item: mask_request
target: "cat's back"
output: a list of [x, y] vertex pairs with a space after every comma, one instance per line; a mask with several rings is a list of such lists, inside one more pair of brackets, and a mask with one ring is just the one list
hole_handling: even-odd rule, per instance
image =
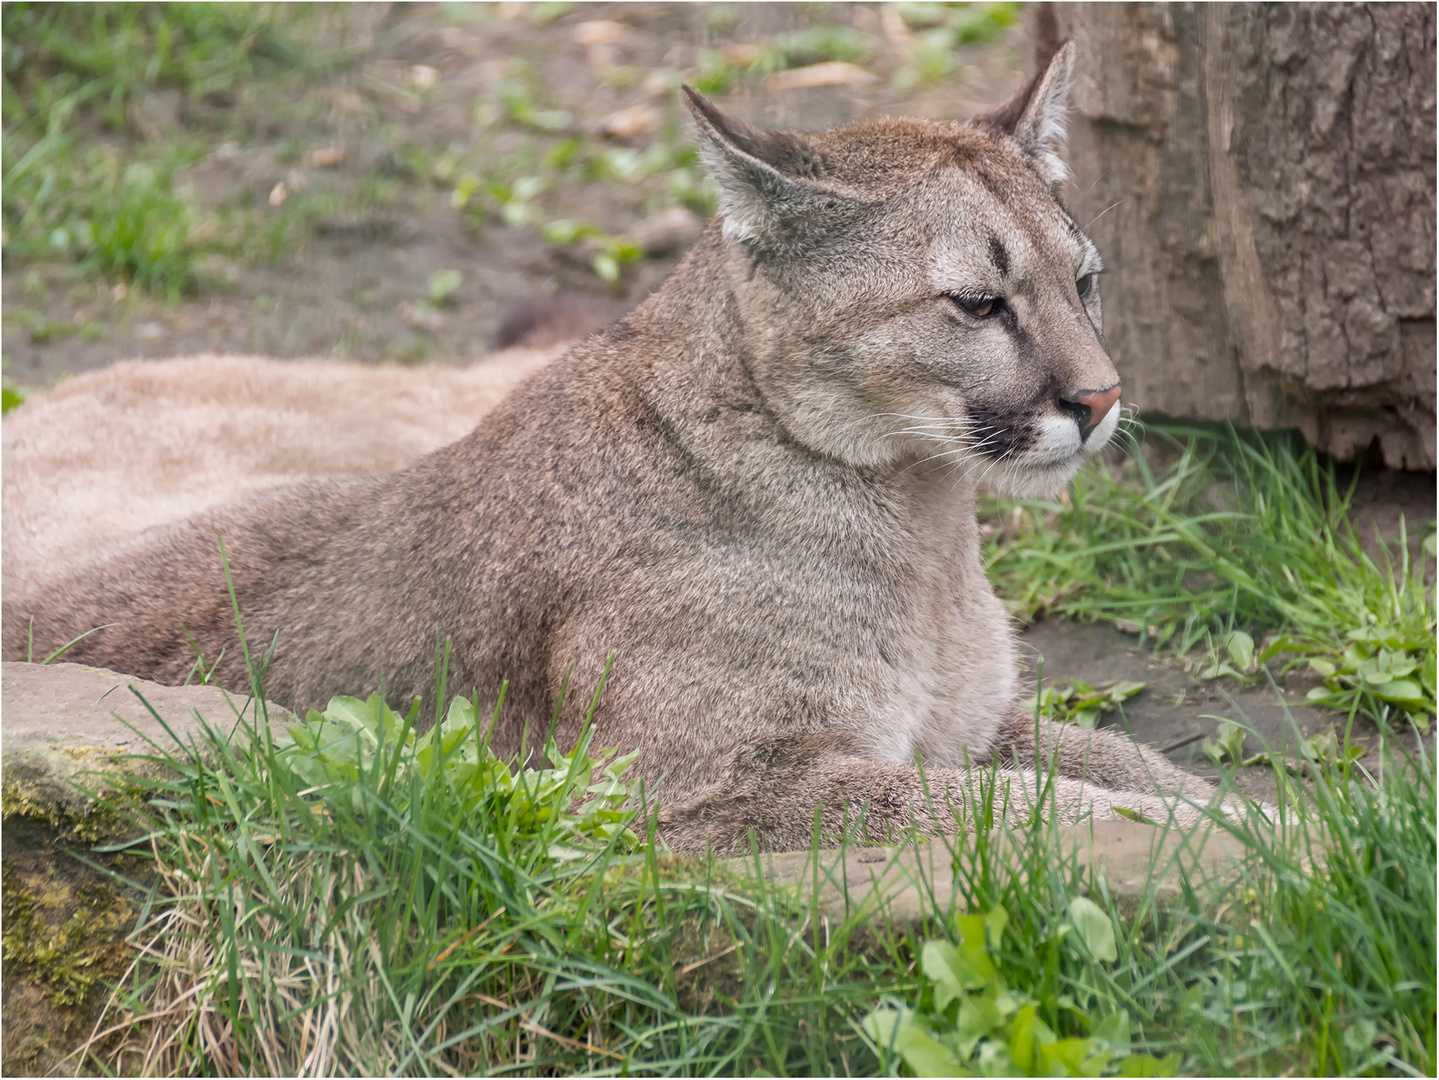
[[332, 360], [280, 360], [260, 357], [209, 355], [161, 361], [126, 361], [67, 380], [7, 415], [0, 436], [3, 441], [4, 589], [12, 597], [28, 596], [43, 584], [112, 553], [148, 529], [174, 523], [267, 490], [310, 477], [371, 475], [395, 470], [464, 435], [520, 382], [563, 350], [558, 343], [541, 348], [514, 347], [465, 368], [407, 368]]

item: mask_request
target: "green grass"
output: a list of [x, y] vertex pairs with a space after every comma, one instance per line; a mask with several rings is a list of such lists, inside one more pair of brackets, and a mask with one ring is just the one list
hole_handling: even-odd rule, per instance
[[143, 106], [161, 92], [173, 92], [188, 102], [234, 91], [245, 81], [317, 64], [286, 40], [270, 7], [250, 4], [39, 4], [20, 2], [3, 6], [3, 100], [4, 137], [3, 210], [6, 259], [74, 261], [84, 271], [130, 282], [173, 300], [199, 286], [198, 261], [207, 253], [224, 249], [192, 205], [174, 191], [176, 171], [204, 155], [210, 147], [190, 136], [180, 136], [143, 116]]
[[1106, 620], [1138, 634], [1141, 642], [1187, 655], [1201, 649], [1210, 659], [1205, 673], [1253, 676], [1265, 665], [1279, 671], [1309, 663], [1328, 680], [1313, 698], [1338, 709], [1358, 708], [1373, 716], [1406, 710], [1422, 728], [1435, 713], [1435, 606], [1432, 591], [1422, 584], [1423, 568], [1434, 565], [1434, 522], [1406, 523], [1423, 532], [1422, 556], [1413, 562], [1406, 536], [1375, 540], [1367, 553], [1347, 519], [1353, 487], [1340, 484], [1334, 464], [1290, 435], [1174, 426], [1151, 429], [1156, 453], [1139, 444], [1123, 462], [1085, 471], [1062, 503], [991, 501], [983, 510], [993, 529], [985, 547], [992, 579], [1013, 612], [1025, 620], [1044, 613], [1089, 620]]
[[146, 839], [156, 847], [166, 894], [156, 898], [156, 916], [136, 934], [154, 953], [116, 998], [115, 1009], [146, 1017], [129, 1040], [150, 1050], [141, 1072], [208, 1073], [226, 1061], [246, 1072], [292, 1073], [301, 1068], [346, 1074], [615, 1071], [730, 1073], [764, 1066], [809, 1072], [837, 1054], [865, 1055], [861, 1038], [841, 1017], [862, 1008], [873, 988], [899, 989], [911, 982], [902, 970], [847, 948], [847, 935], [796, 934], [804, 914], [791, 897], [744, 894], [709, 867], [677, 862], [631, 831], [653, 825], [641, 814], [615, 808], [635, 791], [621, 776], [627, 762], [595, 763], [585, 743], [565, 757], [546, 743], [551, 769], [510, 771], [485, 752], [484, 723], [461, 698], [448, 711], [442, 739], [412, 736], [406, 722], [372, 704], [339, 700], [289, 740], [270, 741], [263, 726], [212, 738], [215, 764], [167, 752], [180, 779], [150, 788]]
[[1109, 1074], [1329, 1072], [1422, 1074], [1434, 1068], [1435, 827], [1432, 759], [1380, 753], [1380, 772], [1318, 768], [1304, 790], [1277, 771], [1283, 820], [1231, 826], [1251, 853], [1243, 875], [1217, 893], [1187, 885], [1177, 905], [1119, 905], [1042, 820], [1024, 821], [991, 803], [978, 813], [998, 826], [952, 839], [956, 902], [909, 928], [830, 918], [810, 902], [737, 866], [676, 859], [660, 850], [625, 763], [593, 750], [588, 735], [566, 755], [545, 740], [527, 769], [497, 761], [487, 750], [489, 719], [460, 697], [426, 736], [375, 700], [338, 699], [286, 738], [245, 720], [203, 738], [209, 756], [175, 746], [154, 748], [173, 778], [144, 784], [140, 841], [155, 852], [159, 880], [134, 938], [141, 956], [110, 1002], [91, 1066], [167, 1074], [238, 1073], [614, 1073], [676, 1075], [874, 1075], [907, 1065], [923, 1074], [1104, 1066]]

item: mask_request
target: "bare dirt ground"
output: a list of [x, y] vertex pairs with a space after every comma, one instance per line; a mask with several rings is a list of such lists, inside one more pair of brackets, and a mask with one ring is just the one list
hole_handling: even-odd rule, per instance
[[[202, 291], [173, 303], [56, 263], [8, 267], [3, 282], [6, 382], [35, 387], [127, 357], [159, 358], [208, 351], [462, 365], [485, 353], [507, 312], [538, 296], [563, 293], [583, 299], [597, 323], [616, 317], [657, 287], [697, 232], [705, 207], [676, 94], [680, 81], [731, 79], [713, 95], [738, 116], [767, 125], [815, 128], [888, 113], [964, 119], [1005, 98], [1022, 82], [1030, 49], [1022, 24], [952, 50], [946, 69], [913, 83], [916, 31], [883, 6], [835, 4], [366, 5], [327, 14], [316, 27], [353, 58], [328, 75], [253, 84], [195, 101], [161, 93], [136, 102], [132, 138], [206, 140], [204, 151], [180, 176], [179, 188], [202, 209], [242, 209], [285, 228], [273, 261], [220, 254], [206, 258]], [[1045, 678], [1150, 682], [1119, 722], [1193, 766], [1203, 761], [1198, 742], [1221, 718], [1243, 714], [1277, 747], [1335, 719], [1300, 703], [1311, 681], [1292, 676], [1278, 688], [1202, 682], [1173, 662], [1155, 660], [1115, 629], [1047, 620], [1026, 630], [1023, 641], [1044, 660]], [[1401, 511], [1411, 527], [1435, 517], [1434, 477], [1374, 472], [1356, 499], [1357, 525], [1394, 535]], [[601, 240], [546, 241], [545, 224], [579, 220], [638, 251], [608, 284], [594, 268]], [[756, 59], [778, 46], [804, 61], [767, 72]], [[432, 282], [449, 270], [459, 283], [438, 299]], [[1070, 198], [1083, 220], [1082, 178]], [[814, 34], [833, 27], [839, 46]]]

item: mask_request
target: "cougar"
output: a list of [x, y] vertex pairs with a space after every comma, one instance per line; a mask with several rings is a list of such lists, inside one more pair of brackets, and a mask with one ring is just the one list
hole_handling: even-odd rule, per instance
[[183, 681], [196, 658], [187, 631], [229, 688], [248, 688], [216, 539], [222, 542], [252, 653], [279, 639], [264, 685], [267, 697], [299, 707], [382, 685], [400, 703], [435, 692], [436, 633], [453, 637], [448, 686], [495, 700], [503, 679], [509, 687], [492, 745], [515, 752], [528, 718], [544, 727], [567, 685], [555, 738], [573, 741], [609, 656], [613, 667], [593, 718], [595, 745], [637, 750], [640, 774], [659, 785], [661, 836], [674, 850], [731, 852], [808, 846], [816, 823], [831, 836], [863, 822], [868, 834], [969, 821], [983, 776], [996, 775], [1008, 813], [1034, 813], [1047, 784], [1061, 820], [1129, 813], [1192, 823], [1213, 789], [1115, 732], [1041, 726], [1019, 708], [1015, 636], [982, 567], [974, 501], [979, 480], [1017, 496], [1056, 495], [1115, 432], [1120, 385], [1100, 331], [1099, 252], [1057, 198], [1073, 50], [1067, 47], [1010, 102], [966, 124], [888, 118], [810, 134], [758, 130], [683, 89], [720, 205], [706, 232], [664, 285], [632, 313], [533, 374], [465, 437], [389, 475], [302, 482], [140, 537], [98, 567], [50, 586], [4, 612], [5, 655], [24, 657], [31, 617], [37, 655], [105, 623], [71, 650], [74, 659], [166, 682]]

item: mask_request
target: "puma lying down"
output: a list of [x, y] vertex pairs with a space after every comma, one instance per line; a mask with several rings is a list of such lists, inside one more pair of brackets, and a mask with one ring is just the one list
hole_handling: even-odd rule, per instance
[[72, 658], [162, 681], [182, 682], [196, 658], [183, 626], [231, 689], [248, 687], [216, 543], [223, 539], [251, 649], [280, 634], [265, 693], [281, 703], [305, 707], [384, 684], [392, 702], [434, 693], [436, 632], [453, 637], [448, 686], [491, 698], [510, 680], [493, 745], [517, 752], [526, 718], [547, 719], [570, 677], [555, 739], [573, 742], [608, 656], [616, 657], [595, 717], [595, 745], [639, 750], [638, 769], [660, 785], [662, 838], [677, 851], [748, 851], [750, 831], [770, 849], [807, 847], [818, 807], [823, 831], [836, 835], [863, 814], [870, 837], [920, 821], [949, 828], [991, 768], [1008, 788], [1008, 812], [1026, 815], [1047, 782], [1062, 820], [1136, 812], [1154, 820], [1198, 821], [1213, 789], [1113, 732], [1037, 727], [1017, 706], [1016, 641], [982, 568], [974, 501], [979, 480], [1015, 495], [1056, 495], [1115, 431], [1120, 385], [1100, 334], [1099, 253], [1056, 198], [1072, 50], [1068, 47], [1014, 100], [968, 124], [885, 119], [812, 134], [766, 132], [737, 121], [686, 89], [704, 160], [720, 189], [720, 212], [669, 281], [630, 315], [533, 373], [465, 436], [390, 474], [304, 480], [139, 536], [99, 564], [5, 604], [5, 655], [23, 658], [30, 618], [39, 655], [95, 626], [116, 623], [75, 645]]

